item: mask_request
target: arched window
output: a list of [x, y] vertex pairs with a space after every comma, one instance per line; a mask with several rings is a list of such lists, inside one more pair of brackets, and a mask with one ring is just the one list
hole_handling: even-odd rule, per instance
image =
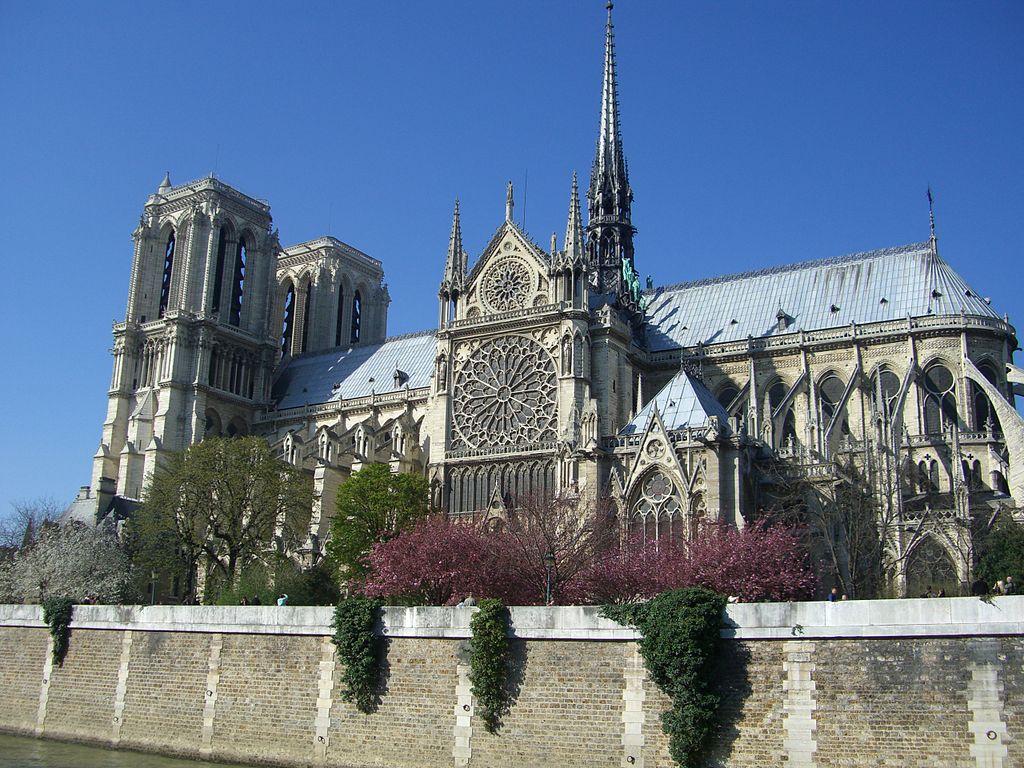
[[[795, 415], [791, 404], [782, 416], [781, 429], [776, 438], [778, 448], [798, 445]], [[778, 380], [769, 389], [768, 398], [769, 412], [769, 418], [777, 411], [783, 402], [789, 389], [785, 382]]]
[[[819, 413], [819, 421], [822, 432], [829, 426], [839, 411], [839, 407], [845, 390], [843, 383], [837, 375], [829, 373], [820, 383], [818, 387]], [[849, 424], [844, 410], [839, 415], [840, 420], [838, 434], [849, 435]]]
[[295, 293], [294, 284], [289, 282], [284, 305], [284, 314], [281, 339], [281, 347], [283, 355], [289, 355], [291, 348], [293, 333], [295, 305]]
[[[1001, 433], [1001, 428], [995, 411], [989, 399], [982, 388], [977, 384], [971, 381], [971, 389], [973, 393], [974, 419], [974, 429], [978, 431], [986, 431], [990, 429], [996, 433]], [[989, 364], [983, 364], [978, 367], [986, 379], [999, 390], [999, 384], [995, 372]]]
[[940, 364], [934, 364], [925, 371], [923, 381], [925, 393], [924, 412], [925, 433], [930, 435], [941, 434], [950, 426], [957, 423], [957, 413], [955, 395], [955, 382], [952, 373], [944, 366]]
[[884, 414], [891, 418], [893, 416], [900, 387], [900, 379], [890, 370], [884, 367], [878, 369], [871, 378], [871, 393], [873, 409], [877, 413]]
[[219, 235], [216, 259], [216, 268], [210, 306], [211, 313], [220, 311], [221, 295], [223, 288], [223, 275], [226, 256], [227, 240], [227, 233], [226, 229], [222, 227]]
[[247, 254], [247, 246], [244, 237], [240, 237], [237, 246], [232, 290], [231, 307], [229, 321], [231, 325], [239, 326], [241, 322], [241, 314], [243, 301]]
[[731, 384], [726, 384], [720, 388], [716, 397], [717, 400], [722, 407], [728, 410], [739, 393], [739, 389]]
[[661, 540], [682, 539], [685, 535], [681, 513], [681, 506], [673, 483], [661, 470], [654, 470], [643, 479], [639, 492], [632, 509], [632, 520], [639, 523], [639, 527], [642, 532], [643, 543], [655, 542]]
[[163, 317], [166, 311], [169, 301], [172, 274], [176, 239], [175, 233], [172, 229], [166, 242], [165, 251], [165, 256], [160, 293], [158, 313], [158, 317]]
[[301, 339], [301, 351], [305, 353], [308, 349], [308, 333], [310, 325], [310, 316], [312, 289], [312, 284], [308, 284], [304, 304], [304, 310]]
[[935, 594], [944, 589], [947, 596], [957, 596], [960, 592], [960, 586], [955, 566], [947, 551], [931, 536], [927, 536], [915, 547], [908, 558], [907, 571], [907, 584], [908, 596], [915, 597], [923, 596], [930, 592]]
[[351, 328], [350, 343], [358, 343], [360, 339], [361, 327], [361, 293], [356, 289], [352, 303], [352, 311]]
[[343, 334], [344, 295], [343, 286], [339, 284], [337, 288], [336, 332], [334, 345], [339, 348], [342, 344]]

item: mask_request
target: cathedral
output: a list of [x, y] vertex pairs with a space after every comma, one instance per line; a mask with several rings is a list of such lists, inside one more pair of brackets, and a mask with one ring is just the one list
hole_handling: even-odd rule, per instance
[[[801, 509], [855, 503], [835, 490], [855, 480], [885, 543], [893, 591], [905, 594], [924, 582], [963, 585], [971, 579], [973, 525], [1024, 505], [1024, 423], [1014, 407], [1014, 394], [1024, 394], [1024, 372], [1012, 365], [1016, 330], [939, 255], [934, 229], [925, 242], [670, 285], [641, 284], [631, 216], [633, 198], [620, 123], [613, 28], [609, 2], [596, 156], [585, 188], [569, 179], [564, 239], [535, 243], [514, 221], [514, 189], [508, 184], [504, 220], [475, 259], [463, 249], [457, 202], [447, 245], [438, 242], [436, 327], [425, 332], [387, 337], [388, 294], [382, 262], [330, 236], [283, 248], [268, 206], [212, 176], [177, 186], [167, 176], [146, 202], [136, 228], [125, 318], [113, 326], [113, 375], [92, 481], [74, 505], [99, 519], [137, 504], [162, 456], [210, 436], [260, 435], [286, 460], [311, 474], [316, 494], [307, 539], [297, 554], [314, 563], [323, 551], [339, 483], [368, 463], [388, 463], [394, 471], [420, 473], [428, 479], [434, 506], [452, 516], [484, 520], [507, 515], [524, 496], [612, 501], [620, 531], [652, 540], [687, 536], [701, 519], [743, 526], [800, 498]], [[838, 532], [834, 546], [851, 547]]]

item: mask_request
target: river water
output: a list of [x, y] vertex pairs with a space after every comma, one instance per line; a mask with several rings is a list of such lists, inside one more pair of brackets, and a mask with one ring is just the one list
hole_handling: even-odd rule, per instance
[[[224, 764], [174, 758], [122, 750], [121, 751], [33, 738], [0, 734], [0, 768], [207, 768], [232, 768]], [[236, 764], [235, 768], [244, 768]]]

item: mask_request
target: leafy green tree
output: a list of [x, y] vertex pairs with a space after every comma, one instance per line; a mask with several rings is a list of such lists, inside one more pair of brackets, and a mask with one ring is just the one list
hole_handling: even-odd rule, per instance
[[337, 510], [331, 525], [331, 536], [326, 546], [327, 552], [342, 578], [360, 578], [368, 572], [365, 559], [373, 544], [388, 540], [429, 513], [429, 485], [423, 476], [391, 472], [387, 464], [371, 464], [354, 473], [338, 487]]
[[205, 569], [218, 589], [232, 589], [241, 569], [275, 549], [285, 550], [299, 544], [305, 537], [312, 505], [312, 484], [310, 478], [298, 469], [275, 458], [264, 440], [252, 437], [232, 439], [210, 438], [169, 456], [151, 479], [143, 504], [129, 524], [128, 537], [138, 570], [183, 575], [186, 595], [195, 594], [194, 577], [197, 567]]
[[1009, 575], [1018, 583], [1024, 580], [1024, 526], [1016, 522], [1008, 515], [1003, 515], [984, 539], [980, 548], [980, 557], [976, 570], [976, 575], [984, 579], [990, 587], [1000, 580], [1004, 580]]

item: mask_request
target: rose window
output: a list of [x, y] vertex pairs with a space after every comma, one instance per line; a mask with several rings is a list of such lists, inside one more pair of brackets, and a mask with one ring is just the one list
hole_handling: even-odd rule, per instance
[[483, 299], [493, 311], [506, 311], [520, 308], [526, 305], [531, 283], [529, 270], [521, 261], [511, 258], [506, 258], [501, 260], [488, 270], [483, 279]]
[[494, 449], [516, 446], [526, 448], [556, 439], [555, 365], [551, 357], [538, 343], [523, 337], [511, 336], [486, 342], [470, 356], [456, 374], [455, 387], [453, 448]]

